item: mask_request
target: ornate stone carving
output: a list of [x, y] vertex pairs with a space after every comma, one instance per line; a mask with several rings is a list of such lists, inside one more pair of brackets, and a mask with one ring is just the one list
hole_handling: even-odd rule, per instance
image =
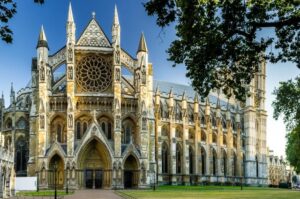
[[68, 78], [69, 80], [73, 80], [73, 66], [68, 66]]
[[88, 55], [81, 60], [79, 61], [77, 71], [76, 77], [78, 84], [82, 91], [87, 92], [101, 92], [106, 90], [111, 84], [112, 79], [111, 60], [109, 57], [98, 56], [94, 55]]
[[45, 125], [45, 116], [44, 115], [40, 115], [40, 129], [44, 129]]
[[108, 40], [103, 32], [95, 20], [92, 20], [89, 24], [87, 28], [85, 30], [83, 34], [80, 38], [77, 44], [82, 46], [86, 46], [103, 47], [110, 47], [110, 44]]
[[120, 65], [121, 64], [120, 59], [120, 51], [118, 48], [115, 52], [115, 63], [116, 65]]
[[68, 116], [68, 126], [69, 128], [73, 128], [73, 116], [74, 115], [70, 114]]
[[45, 79], [45, 67], [42, 61], [41, 63], [39, 72], [40, 74], [40, 81], [44, 81]]

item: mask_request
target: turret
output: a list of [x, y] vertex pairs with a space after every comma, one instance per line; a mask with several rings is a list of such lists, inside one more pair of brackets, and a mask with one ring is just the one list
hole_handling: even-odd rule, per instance
[[209, 97], [207, 97], [206, 100], [205, 110], [205, 114], [206, 116], [210, 116], [210, 106]]
[[39, 81], [44, 83], [47, 78], [47, 73], [48, 67], [47, 69], [48, 57], [48, 51], [49, 49], [48, 44], [44, 30], [44, 29], [42, 25], [41, 28], [38, 40], [37, 49], [38, 66], [39, 76]]
[[141, 80], [141, 84], [145, 85], [147, 83], [146, 80], [148, 69], [148, 52], [146, 43], [145, 38], [143, 32], [142, 34], [139, 43], [138, 49], [137, 51], [137, 55], [138, 63], [140, 68]]
[[197, 93], [195, 93], [194, 102], [194, 113], [198, 113], [199, 111], [199, 98]]

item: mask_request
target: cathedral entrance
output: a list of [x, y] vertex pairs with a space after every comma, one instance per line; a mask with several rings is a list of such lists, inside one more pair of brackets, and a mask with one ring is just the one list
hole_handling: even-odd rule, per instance
[[51, 159], [49, 165], [49, 186], [53, 187], [54, 188], [55, 183], [57, 187], [58, 188], [63, 188], [64, 184], [64, 163], [61, 157], [57, 154], [55, 154]]
[[128, 156], [124, 164], [124, 187], [125, 189], [136, 188], [138, 187], [139, 176], [139, 172], [138, 165], [136, 158], [134, 156], [130, 155], [131, 156]]
[[80, 180], [79, 184], [84, 188], [89, 189], [93, 189], [110, 188], [111, 184], [111, 161], [110, 156], [106, 148], [103, 143], [95, 139], [87, 144], [82, 150], [79, 157], [80, 172], [83, 178], [79, 179]]
[[103, 170], [97, 170], [87, 169], [85, 172], [85, 178], [86, 188], [91, 189], [98, 189], [102, 188], [103, 174]]

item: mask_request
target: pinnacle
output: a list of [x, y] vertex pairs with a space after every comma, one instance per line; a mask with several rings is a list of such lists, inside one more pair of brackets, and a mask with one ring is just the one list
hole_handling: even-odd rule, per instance
[[44, 30], [43, 26], [42, 24], [38, 40], [38, 43], [36, 48], [43, 47], [45, 47], [49, 49], [46, 36]]
[[68, 17], [67, 21], [70, 22], [74, 22], [73, 14], [71, 2], [69, 4]]
[[143, 32], [142, 34], [139, 42], [139, 46], [137, 52], [137, 53], [140, 52], [148, 52], [148, 51], [145, 38]]

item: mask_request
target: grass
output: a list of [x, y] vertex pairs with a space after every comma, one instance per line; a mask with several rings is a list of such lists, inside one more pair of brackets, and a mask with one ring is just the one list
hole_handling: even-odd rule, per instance
[[125, 198], [148, 199], [162, 199], [166, 198], [171, 199], [194, 199], [198, 198], [213, 199], [293, 199], [300, 198], [300, 191], [296, 191], [288, 189], [269, 188], [259, 187], [244, 187], [241, 191], [240, 187], [232, 186], [159, 186], [156, 191], [150, 190], [126, 190], [118, 191], [118, 194]]
[[[38, 191], [23, 191], [17, 192], [17, 196], [54, 196], [54, 190], [39, 190], [41, 191], [36, 192]], [[66, 190], [57, 190], [57, 194], [58, 196], [62, 196], [73, 194], [74, 192], [69, 190], [69, 193], [68, 194], [64, 191]]]

